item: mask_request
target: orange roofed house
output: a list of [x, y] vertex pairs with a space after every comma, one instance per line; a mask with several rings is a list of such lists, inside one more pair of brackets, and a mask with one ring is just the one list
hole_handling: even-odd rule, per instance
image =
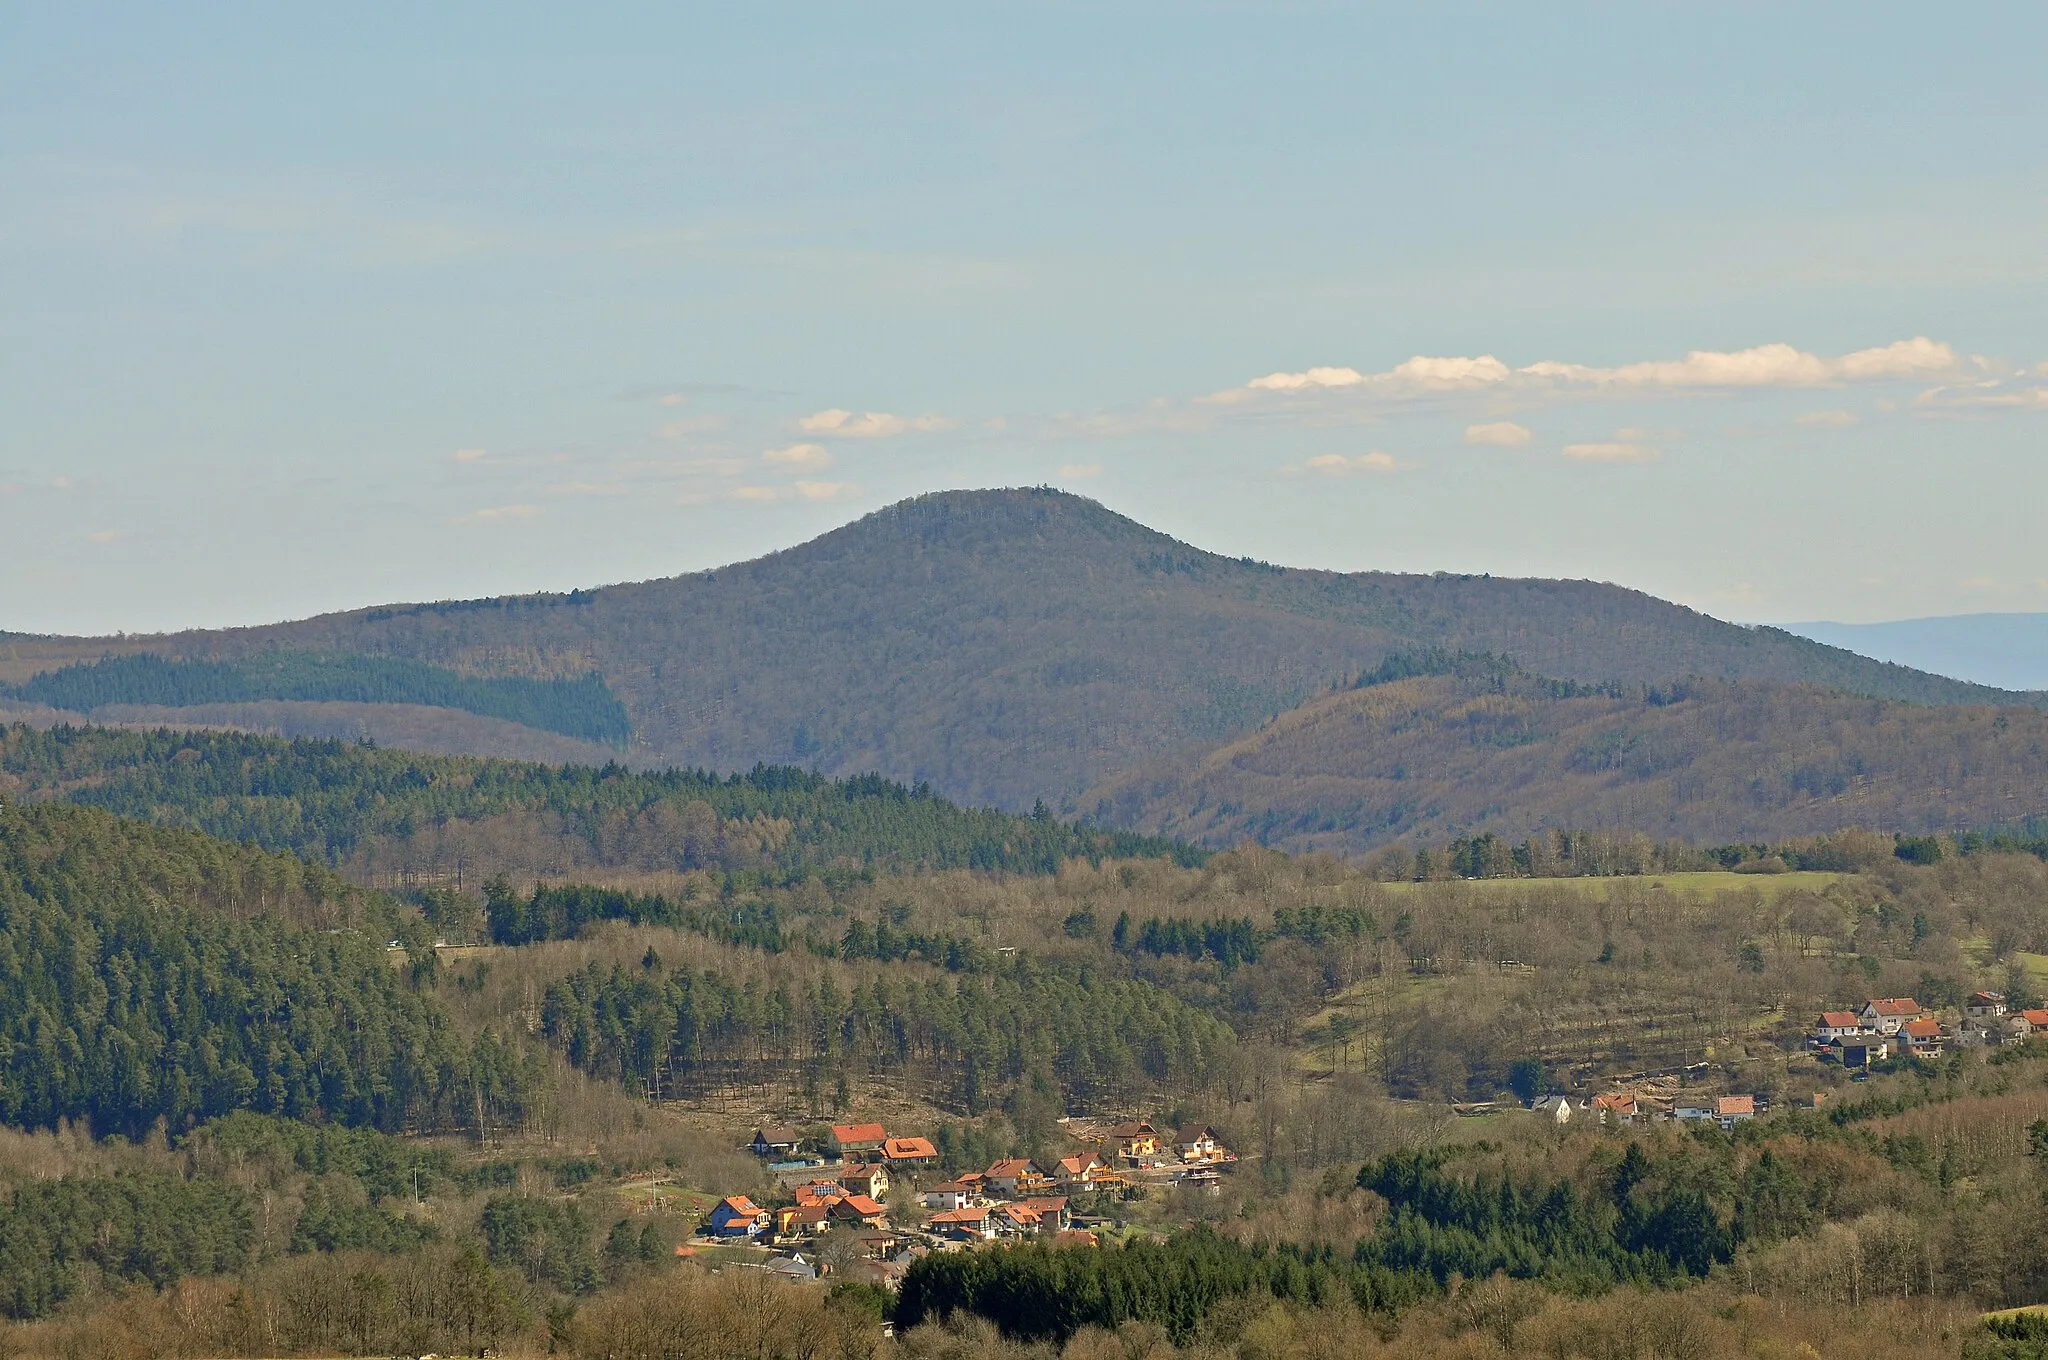
[[1941, 1055], [1943, 1044], [1943, 1035], [1938, 1023], [1930, 1018], [1922, 1017], [1907, 1021], [1898, 1031], [1906, 1052], [1914, 1056], [1933, 1058]]
[[893, 1137], [885, 1140], [881, 1154], [890, 1165], [900, 1167], [928, 1166], [937, 1162], [938, 1152], [933, 1142], [921, 1137]]
[[767, 1211], [757, 1207], [746, 1195], [724, 1197], [713, 1209], [707, 1219], [705, 1229], [708, 1235], [722, 1237], [751, 1237], [763, 1231], [769, 1226], [770, 1216]]
[[842, 1156], [855, 1153], [880, 1152], [887, 1140], [887, 1134], [881, 1122], [832, 1126], [831, 1137], [833, 1149]]
[[1867, 1000], [1859, 1015], [1868, 1028], [1887, 1036], [1896, 1035], [1907, 1021], [1921, 1017], [1923, 1010], [1914, 998], [1883, 998]]

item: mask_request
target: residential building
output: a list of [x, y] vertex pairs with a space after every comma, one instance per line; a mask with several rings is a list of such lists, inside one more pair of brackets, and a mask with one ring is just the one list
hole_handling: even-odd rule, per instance
[[839, 1201], [835, 1200], [828, 1203], [789, 1206], [776, 1211], [776, 1234], [782, 1239], [813, 1237], [831, 1221], [831, 1206]]
[[1035, 1214], [1044, 1229], [1055, 1232], [1064, 1231], [1070, 1224], [1069, 1202], [1065, 1196], [1042, 1196], [1029, 1198], [1019, 1201], [1018, 1206]]
[[1813, 1029], [1811, 1038], [1817, 1047], [1824, 1047], [1839, 1040], [1859, 1037], [1866, 1032], [1863, 1020], [1854, 1011], [1828, 1011], [1821, 1014]]
[[865, 1195], [853, 1194], [832, 1204], [829, 1210], [833, 1222], [856, 1224], [871, 1228], [878, 1228], [882, 1226], [886, 1217], [885, 1207]]
[[1640, 1113], [1636, 1097], [1630, 1092], [1611, 1092], [1596, 1095], [1591, 1102], [1591, 1108], [1602, 1123], [1630, 1124], [1636, 1121]]
[[990, 1191], [1005, 1198], [1014, 1199], [1048, 1187], [1051, 1183], [1030, 1159], [1006, 1159], [993, 1164], [984, 1174], [984, 1180]]
[[1751, 1095], [1730, 1095], [1716, 1098], [1714, 1106], [1714, 1118], [1723, 1130], [1732, 1130], [1737, 1123], [1753, 1119], [1756, 1114], [1754, 1099]]
[[1859, 1014], [1868, 1029], [1887, 1036], [1896, 1034], [1908, 1020], [1920, 1017], [1923, 1013], [1917, 1001], [1911, 998], [1882, 998], [1867, 1001]]
[[707, 1235], [719, 1237], [752, 1237], [768, 1229], [771, 1217], [767, 1211], [758, 1207], [747, 1196], [727, 1196], [715, 1206], [706, 1220], [705, 1231]]
[[1102, 1158], [1092, 1153], [1083, 1153], [1062, 1158], [1058, 1165], [1057, 1178], [1061, 1185], [1070, 1190], [1092, 1187], [1114, 1177], [1114, 1172]]
[[1540, 1099], [1531, 1106], [1532, 1110], [1540, 1116], [1545, 1117], [1560, 1125], [1567, 1124], [1574, 1112], [1569, 1096], [1559, 1094]]
[[850, 1193], [868, 1196], [877, 1201], [885, 1201], [890, 1185], [889, 1172], [881, 1162], [870, 1162], [854, 1166], [840, 1175], [838, 1180]]
[[1121, 1123], [1110, 1129], [1109, 1137], [1116, 1150], [1117, 1156], [1129, 1163], [1140, 1163], [1159, 1156], [1159, 1136], [1157, 1130], [1147, 1122], [1140, 1120]]
[[765, 1126], [756, 1130], [750, 1146], [751, 1150], [756, 1156], [764, 1158], [785, 1157], [793, 1155], [800, 1150], [803, 1140], [800, 1130], [790, 1126]]
[[879, 1152], [887, 1140], [887, 1135], [883, 1125], [879, 1123], [835, 1125], [831, 1130], [831, 1147], [842, 1157], [862, 1153]]
[[1981, 991], [1972, 994], [1966, 1001], [1964, 1009], [1966, 1018], [1980, 1022], [1993, 1021], [2006, 1015], [2007, 1008], [2004, 994], [1993, 991]]
[[925, 1189], [921, 1199], [927, 1210], [948, 1211], [967, 1207], [975, 1197], [973, 1190], [968, 1186], [957, 1182], [948, 1182]]
[[792, 1252], [785, 1256], [772, 1257], [764, 1268], [771, 1276], [795, 1282], [815, 1281], [818, 1277], [818, 1271], [815, 1265], [797, 1252]]
[[988, 1206], [968, 1206], [955, 1210], [943, 1211], [932, 1216], [927, 1222], [928, 1229], [933, 1235], [960, 1241], [986, 1241], [996, 1236], [992, 1220], [993, 1211]]
[[1703, 1122], [1717, 1119], [1716, 1097], [1686, 1096], [1674, 1101], [1672, 1118], [1680, 1122]]
[[938, 1153], [934, 1144], [923, 1137], [893, 1137], [885, 1140], [882, 1150], [883, 1156], [890, 1165], [898, 1167], [913, 1167], [934, 1165], [937, 1161]]
[[1212, 1129], [1204, 1125], [1191, 1125], [1178, 1130], [1175, 1136], [1175, 1148], [1184, 1162], [1205, 1162], [1217, 1159], [1221, 1145]]
[[1899, 1030], [1904, 1052], [1912, 1056], [1931, 1058], [1940, 1056], [1943, 1049], [1943, 1035], [1938, 1023], [1934, 1019], [1922, 1017], [1907, 1021]]
[[1844, 1068], [1853, 1069], [1866, 1069], [1874, 1063], [1885, 1060], [1890, 1055], [1890, 1041], [1885, 1037], [1874, 1035], [1863, 1038], [1839, 1041], [1830, 1051], [1836, 1055]]

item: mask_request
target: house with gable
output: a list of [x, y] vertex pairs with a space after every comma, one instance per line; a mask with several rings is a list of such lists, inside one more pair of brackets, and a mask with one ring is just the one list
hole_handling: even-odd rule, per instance
[[832, 1126], [830, 1136], [832, 1150], [842, 1158], [863, 1153], [880, 1152], [887, 1140], [887, 1134], [881, 1122]]
[[750, 1238], [768, 1230], [771, 1218], [767, 1211], [755, 1205], [746, 1195], [725, 1197], [715, 1206], [706, 1220], [704, 1231], [709, 1236], [732, 1238]]
[[1638, 1102], [1634, 1094], [1627, 1092], [1611, 1092], [1597, 1095], [1592, 1099], [1590, 1109], [1603, 1124], [1631, 1124], [1639, 1118]]
[[1731, 1131], [1737, 1123], [1753, 1119], [1756, 1115], [1754, 1097], [1750, 1095], [1729, 1095], [1715, 1098], [1712, 1117], [1724, 1131]]
[[937, 1162], [939, 1154], [934, 1144], [923, 1137], [893, 1137], [885, 1140], [882, 1150], [883, 1157], [888, 1164], [896, 1168], [930, 1166]]
[[1943, 1050], [1944, 1036], [1938, 1023], [1931, 1018], [1921, 1017], [1907, 1021], [1898, 1032], [1903, 1052], [1911, 1056], [1927, 1058], [1939, 1057]]
[[1982, 1023], [1991, 1022], [2003, 1017], [2007, 1011], [2006, 999], [2002, 993], [1991, 991], [1981, 991], [1972, 994], [1966, 1001], [1964, 1008], [1966, 1019]]
[[1912, 998], [1883, 998], [1867, 1000], [1858, 1015], [1869, 1030], [1887, 1036], [1895, 1035], [1908, 1021], [1922, 1016], [1924, 1012], [1917, 1001]]
[[1030, 1159], [1004, 1159], [994, 1164], [983, 1173], [984, 1181], [990, 1192], [1008, 1199], [1015, 1199], [1051, 1187], [1051, 1182]]
[[863, 1195], [878, 1201], [885, 1201], [891, 1183], [888, 1171], [880, 1161], [858, 1164], [843, 1172], [837, 1179], [849, 1193]]
[[927, 1220], [927, 1229], [934, 1236], [956, 1241], [975, 1242], [991, 1240], [997, 1234], [992, 1219], [994, 1211], [986, 1206], [969, 1206], [937, 1213]]
[[766, 1159], [793, 1157], [801, 1149], [803, 1138], [801, 1131], [793, 1126], [765, 1126], [756, 1129], [750, 1148], [754, 1155]]
[[1863, 1019], [1854, 1011], [1828, 1011], [1821, 1014], [1811, 1032], [1810, 1039], [1814, 1047], [1825, 1047], [1840, 1040], [1860, 1037], [1867, 1032]]
[[1142, 1164], [1160, 1155], [1160, 1139], [1157, 1131], [1148, 1121], [1134, 1120], [1118, 1124], [1109, 1131], [1109, 1140], [1114, 1146], [1118, 1157], [1130, 1164]]
[[1062, 1157], [1057, 1168], [1057, 1179], [1061, 1186], [1070, 1190], [1086, 1189], [1109, 1183], [1114, 1183], [1123, 1179], [1099, 1156], [1091, 1152]]

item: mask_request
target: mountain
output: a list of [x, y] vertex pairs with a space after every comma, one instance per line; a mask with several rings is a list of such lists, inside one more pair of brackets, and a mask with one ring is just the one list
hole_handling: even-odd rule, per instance
[[1920, 618], [1867, 624], [1846, 624], [1821, 621], [1785, 625], [1787, 631], [1864, 656], [1978, 683], [2020, 690], [2048, 689], [2048, 613], [1988, 613]]
[[[1025, 809], [1040, 797], [1064, 802], [1121, 772], [1176, 751], [1230, 740], [1395, 653], [1433, 646], [1496, 653], [1543, 674], [1581, 681], [1659, 682], [1690, 675], [1813, 683], [1914, 703], [2028, 704], [2036, 699], [1876, 662], [1775, 629], [1738, 627], [1625, 588], [1591, 582], [1308, 570], [1220, 556], [1178, 542], [1085, 499], [1044, 488], [931, 494], [889, 507], [798, 547], [717, 571], [560, 594], [374, 608], [262, 627], [150, 637], [0, 640], [0, 674], [24, 716], [67, 702], [147, 704], [151, 721], [177, 715], [165, 698], [274, 704], [274, 725], [301, 705], [344, 700], [364, 707], [438, 705], [494, 718], [526, 712], [583, 742], [611, 731], [613, 699], [625, 714], [621, 759], [728, 770], [793, 760], [833, 774], [877, 771], [970, 802]], [[146, 661], [88, 676], [101, 657], [181, 659], [187, 669], [167, 672]]]
[[1480, 660], [1460, 674], [1421, 676], [1323, 694], [1251, 734], [1117, 776], [1088, 795], [1098, 821], [1220, 846], [1251, 838], [1288, 849], [1355, 853], [1401, 838], [1437, 841], [1487, 830], [1515, 839], [1550, 828], [1631, 830], [1703, 844], [1765, 841], [1863, 826], [1917, 833], [2018, 824], [2048, 816], [2048, 713], [2030, 709], [1917, 705], [1806, 686], [1754, 681], [1692, 680], [1662, 687], [1581, 686], [1545, 680]]

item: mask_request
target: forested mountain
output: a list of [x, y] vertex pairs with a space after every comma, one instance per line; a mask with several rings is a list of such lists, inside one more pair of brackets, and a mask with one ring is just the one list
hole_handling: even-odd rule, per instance
[[[332, 874], [284, 856], [119, 819], [94, 808], [0, 805], [0, 1123], [41, 1128], [80, 1120], [97, 1132], [139, 1137], [160, 1119], [174, 1128], [240, 1109], [389, 1129], [463, 1125], [485, 1107], [516, 1109], [523, 1076], [504, 1051], [485, 1038], [469, 1045], [452, 1036], [437, 1006], [406, 988], [381, 946], [341, 922], [363, 919], [349, 899], [362, 895]], [[336, 923], [322, 932], [291, 923], [289, 918]]]
[[785, 765], [724, 777], [692, 769], [641, 773], [618, 766], [550, 766], [464, 757], [435, 757], [335, 741], [290, 741], [241, 733], [14, 728], [0, 728], [0, 793], [69, 799], [132, 817], [298, 854], [369, 879], [387, 872], [468, 872], [475, 882], [492, 873], [557, 873], [587, 867], [678, 872], [704, 868], [788, 876], [825, 868], [974, 869], [1045, 873], [1072, 857], [1192, 855], [1188, 846], [1064, 823], [1041, 808], [1032, 816], [957, 807], [930, 792], [871, 776], [839, 781]]
[[1247, 736], [1153, 764], [1106, 782], [1086, 800], [1098, 821], [1224, 846], [1248, 837], [1286, 848], [1358, 852], [1396, 839], [1435, 840], [1488, 831], [1512, 838], [1561, 827], [1633, 831], [1705, 844], [1776, 839], [1860, 826], [1913, 833], [2023, 825], [2048, 816], [2048, 713], [2029, 708], [1919, 705], [1800, 685], [1696, 679], [1663, 685], [1581, 685], [1533, 677], [1494, 658], [1467, 656], [1449, 662], [1460, 673], [1414, 676], [1327, 692]]
[[[1689, 675], [1805, 682], [1913, 702], [2007, 704], [2031, 699], [1879, 663], [1775, 630], [1737, 627], [1630, 590], [1588, 582], [1313, 571], [1227, 558], [1180, 543], [1082, 498], [1043, 489], [941, 493], [906, 501], [789, 551], [712, 572], [564, 594], [369, 609], [266, 627], [150, 638], [0, 641], [0, 679], [24, 686], [19, 700], [157, 704], [176, 687], [109, 672], [35, 679], [39, 673], [116, 654], [228, 663], [242, 694], [285, 705], [355, 697], [335, 691], [335, 658], [367, 656], [418, 667], [394, 693], [416, 702], [462, 701], [502, 719], [522, 704], [584, 737], [611, 738], [603, 696], [617, 696], [632, 732], [628, 759], [730, 770], [790, 760], [842, 775], [873, 770], [965, 800], [1025, 809], [1041, 796], [1059, 802], [1134, 766], [1189, 746], [1229, 740], [1396, 652], [1431, 646], [1499, 653], [1538, 673], [1583, 681], [1662, 682]], [[321, 685], [285, 694], [248, 677], [275, 674], [280, 654], [288, 670], [327, 657]], [[535, 692], [460, 690], [446, 676], [583, 685]]]

